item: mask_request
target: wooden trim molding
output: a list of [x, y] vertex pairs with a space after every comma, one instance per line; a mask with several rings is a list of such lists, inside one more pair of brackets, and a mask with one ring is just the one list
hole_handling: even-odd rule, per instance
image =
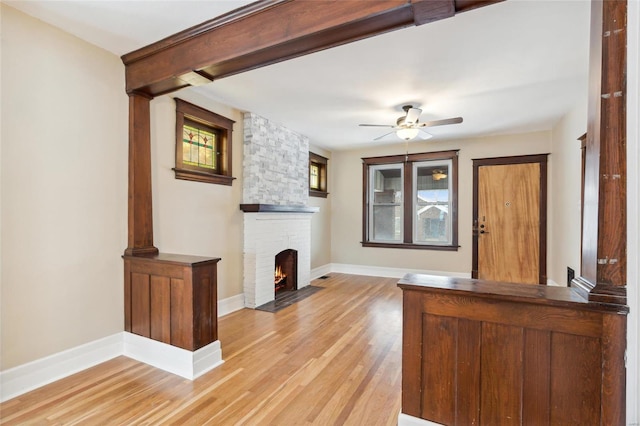
[[[158, 42], [122, 56], [126, 69], [126, 92], [141, 91], [153, 96], [171, 92], [190, 85], [187, 76], [195, 71], [209, 79], [217, 79], [260, 67], [409, 26], [420, 25], [453, 16], [456, 13], [495, 3], [495, 0], [480, 1], [428, 0], [333, 1], [325, 0], [309, 1], [291, 0], [265, 1], [254, 3], [188, 29]], [[287, 22], [289, 25], [264, 25], [265, 22]]]
[[129, 130], [128, 195], [128, 246], [125, 251], [124, 255], [156, 255], [158, 251], [153, 242], [152, 196], [150, 140], [150, 97], [145, 94], [135, 92], [129, 94]]
[[[459, 150], [442, 151], [373, 157], [362, 158], [363, 166], [363, 177], [362, 186], [363, 190], [362, 219], [363, 226], [361, 246], [366, 247], [413, 249], [449, 251], [458, 251], [458, 239], [458, 160]], [[422, 244], [414, 243], [413, 215], [414, 207], [413, 193], [414, 187], [414, 163], [433, 161], [446, 160], [451, 162], [450, 176], [451, 184], [451, 209], [449, 213], [451, 217], [451, 243], [441, 245], [433, 244]], [[403, 176], [402, 188], [403, 196], [403, 241], [392, 242], [376, 241], [371, 241], [369, 226], [370, 222], [369, 213], [371, 205], [369, 180], [372, 166], [393, 165], [402, 170]]]
[[312, 207], [300, 205], [283, 205], [261, 204], [240, 204], [240, 208], [243, 212], [248, 213], [315, 213], [319, 211], [319, 207]]
[[[176, 179], [227, 185], [232, 185], [234, 178], [232, 174], [232, 143], [233, 125], [235, 121], [175, 97], [176, 109], [176, 154], [174, 171]], [[213, 170], [183, 163], [183, 127], [186, 121], [197, 127], [201, 125], [208, 130], [217, 134], [216, 151], [215, 156], [216, 168]]]
[[626, 290], [627, 268], [626, 247], [627, 243], [626, 208], [626, 74], [627, 1], [592, 1], [591, 28], [589, 100], [584, 175], [584, 202], [582, 240], [582, 262], [580, 279], [572, 281], [572, 286], [588, 292], [588, 300], [626, 304]]

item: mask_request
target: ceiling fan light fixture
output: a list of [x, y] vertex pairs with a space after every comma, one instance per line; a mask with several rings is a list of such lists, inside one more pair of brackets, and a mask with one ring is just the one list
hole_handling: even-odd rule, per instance
[[442, 179], [446, 179], [447, 178], [447, 174], [446, 174], [441, 170], [434, 170], [432, 174], [432, 178], [434, 181], [438, 181]]
[[411, 140], [417, 137], [419, 133], [419, 129], [415, 128], [401, 128], [396, 131], [396, 135], [400, 138], [404, 140]]

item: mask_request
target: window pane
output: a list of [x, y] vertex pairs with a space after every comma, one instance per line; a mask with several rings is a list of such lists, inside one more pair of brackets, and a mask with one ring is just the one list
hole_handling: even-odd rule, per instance
[[310, 167], [310, 188], [315, 189], [320, 189], [319, 178], [319, 166], [316, 164], [311, 164]]
[[414, 243], [425, 244], [451, 244], [451, 194], [450, 161], [426, 161], [414, 164], [413, 170], [414, 176]]
[[373, 240], [378, 241], [402, 241], [402, 208], [399, 206], [374, 206], [372, 218], [373, 225], [372, 234]]
[[189, 124], [183, 125], [183, 163], [186, 164], [212, 169], [216, 168], [215, 156], [216, 142], [216, 134], [212, 131]]
[[395, 164], [393, 165], [375, 166], [370, 169], [370, 187], [371, 191], [369, 195], [371, 208], [370, 213], [370, 240], [382, 242], [403, 242], [403, 209], [402, 205], [403, 197], [402, 191], [403, 185], [402, 166]]

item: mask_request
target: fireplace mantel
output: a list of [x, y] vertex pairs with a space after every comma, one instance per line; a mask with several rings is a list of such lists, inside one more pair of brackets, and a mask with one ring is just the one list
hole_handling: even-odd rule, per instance
[[248, 213], [315, 213], [319, 211], [319, 207], [312, 207], [300, 205], [285, 205], [263, 204], [240, 204], [240, 208], [243, 212]]

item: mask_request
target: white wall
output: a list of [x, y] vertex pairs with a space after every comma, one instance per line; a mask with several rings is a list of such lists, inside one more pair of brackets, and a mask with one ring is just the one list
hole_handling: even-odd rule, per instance
[[[151, 134], [154, 242], [161, 252], [216, 257], [223, 259], [218, 264], [218, 300], [243, 293], [242, 265], [243, 217], [239, 206], [242, 201], [242, 152], [243, 130], [242, 113], [203, 96], [192, 90], [186, 89], [179, 92], [157, 98], [151, 101]], [[176, 116], [174, 96], [234, 120], [232, 143], [232, 175], [236, 178], [231, 186], [179, 180], [174, 178], [175, 156], [175, 126]]]
[[410, 153], [440, 151], [460, 148], [458, 165], [459, 169], [458, 227], [460, 248], [457, 252], [425, 250], [394, 249], [362, 247], [360, 243], [362, 239], [362, 157], [401, 154], [405, 152], [404, 144], [358, 150], [334, 152], [332, 156], [334, 182], [332, 200], [334, 212], [331, 225], [332, 241], [332, 263], [414, 269], [432, 271], [443, 271], [470, 274], [472, 265], [472, 159], [531, 154], [549, 153], [551, 149], [551, 132], [536, 132], [527, 134], [507, 135], [466, 140], [411, 142], [408, 149]]
[[0, 368], [4, 370], [123, 330], [123, 263], [120, 257], [126, 247], [127, 197], [127, 97], [124, 91], [124, 67], [118, 57], [2, 4], [2, 115], [1, 150], [2, 222], [1, 321], [2, 343]]
[[580, 276], [581, 204], [581, 143], [577, 139], [586, 132], [587, 118], [587, 87], [585, 87], [583, 101], [579, 103], [554, 126], [551, 133], [552, 141], [552, 154], [549, 159], [548, 236], [548, 278], [560, 285], [567, 285], [567, 267], [571, 267], [575, 272], [576, 276]]

